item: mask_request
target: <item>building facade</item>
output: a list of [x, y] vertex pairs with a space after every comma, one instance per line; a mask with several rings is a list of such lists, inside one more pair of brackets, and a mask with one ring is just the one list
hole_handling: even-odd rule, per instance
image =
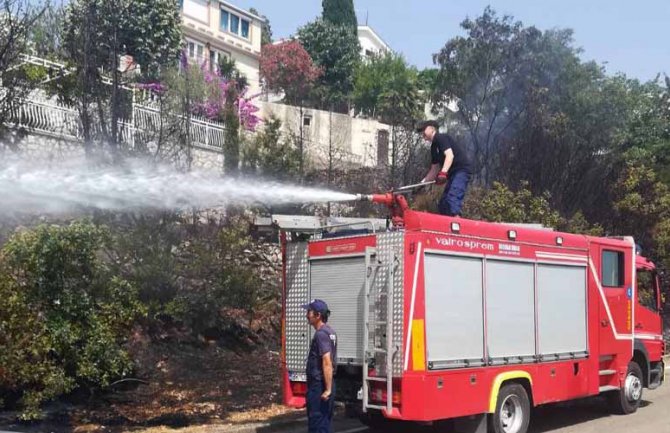
[[[302, 141], [309, 160], [316, 166], [330, 158], [336, 158], [338, 164], [353, 166], [373, 166], [387, 164], [390, 145], [389, 126], [373, 120], [357, 118], [348, 115], [312, 109], [303, 109], [279, 103], [265, 102], [255, 98], [254, 103], [262, 109], [259, 114], [264, 120], [274, 116], [282, 121], [284, 132], [296, 138], [302, 135]], [[186, 53], [190, 62], [214, 68], [222, 57], [234, 60], [237, 68], [247, 77], [251, 96], [261, 92], [259, 68], [261, 51], [261, 35], [264, 19], [226, 1], [218, 0], [181, 0], [181, 11]], [[358, 34], [363, 56], [370, 56], [391, 50], [387, 45], [369, 26], [358, 26]]]
[[361, 48], [361, 56], [365, 59], [373, 56], [391, 52], [390, 46], [370, 27], [366, 25], [359, 25], [357, 29], [358, 37]]
[[272, 102], [260, 102], [261, 115], [265, 120], [274, 117], [281, 120], [283, 132], [294, 138], [294, 144], [301, 135], [305, 152], [312, 165], [316, 167], [322, 167], [328, 164], [329, 160], [342, 167], [371, 167], [388, 164], [389, 159], [390, 139], [390, 126], [374, 120], [354, 117], [349, 115], [308, 108], [303, 108]]
[[261, 30], [264, 19], [224, 1], [210, 0], [181, 0], [181, 10], [186, 53], [190, 61], [212, 68], [216, 67], [222, 57], [234, 60], [239, 71], [247, 77], [251, 94], [260, 92], [259, 66], [261, 47]]

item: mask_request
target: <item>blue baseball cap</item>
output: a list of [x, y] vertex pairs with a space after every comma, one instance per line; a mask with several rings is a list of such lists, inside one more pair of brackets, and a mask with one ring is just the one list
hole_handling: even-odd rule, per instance
[[318, 313], [325, 314], [329, 313], [328, 305], [327, 305], [325, 301], [318, 299], [313, 299], [309, 304], [305, 304], [301, 306], [303, 309], [307, 310], [311, 310]]

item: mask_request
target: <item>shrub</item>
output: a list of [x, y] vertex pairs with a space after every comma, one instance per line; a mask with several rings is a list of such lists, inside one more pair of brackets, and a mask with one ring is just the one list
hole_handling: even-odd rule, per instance
[[80, 387], [103, 387], [131, 372], [132, 362], [122, 345], [129, 328], [137, 316], [143, 313], [143, 308], [137, 300], [136, 289], [126, 281], [111, 274], [102, 252], [110, 240], [107, 229], [85, 222], [76, 222], [68, 226], [42, 226], [14, 235], [0, 251], [0, 296], [4, 303], [0, 316], [0, 393], [17, 395], [24, 419], [38, 418], [39, 404]]

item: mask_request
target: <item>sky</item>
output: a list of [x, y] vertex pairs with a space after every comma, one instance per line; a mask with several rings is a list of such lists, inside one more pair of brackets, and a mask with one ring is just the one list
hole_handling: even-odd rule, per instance
[[[420, 68], [433, 66], [432, 55], [438, 52], [448, 39], [463, 34], [460, 24], [465, 18], [479, 16], [487, 5], [491, 5], [498, 13], [511, 15], [528, 26], [533, 25], [543, 30], [555, 28], [570, 28], [574, 30], [575, 46], [583, 49], [582, 58], [604, 65], [609, 74], [622, 73], [644, 81], [654, 79], [657, 73], [670, 73], [670, 0], [354, 0], [358, 23], [368, 23], [393, 50], [404, 55], [408, 62]], [[299, 27], [311, 21], [321, 14], [321, 0], [227, 0], [244, 9], [254, 7], [269, 18], [275, 39], [293, 35]]]

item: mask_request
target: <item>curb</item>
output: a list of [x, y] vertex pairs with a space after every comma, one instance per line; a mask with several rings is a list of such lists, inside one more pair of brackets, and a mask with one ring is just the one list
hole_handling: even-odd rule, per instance
[[274, 433], [287, 430], [293, 431], [300, 427], [307, 428], [307, 418], [294, 420], [278, 422], [270, 422], [249, 424], [245, 424], [237, 426], [219, 426], [208, 431], [211, 433]]
[[[207, 428], [206, 433], [276, 433], [286, 431], [294, 432], [297, 431], [307, 431], [307, 424], [308, 418], [304, 412], [287, 419], [235, 425], [224, 425], [214, 426]], [[334, 418], [336, 419], [344, 416], [344, 407], [336, 404]]]
[[300, 427], [306, 428], [307, 424], [307, 417], [303, 417], [292, 420], [285, 420], [274, 422], [269, 422], [255, 423], [239, 425], [219, 426], [209, 429], [207, 429], [207, 433], [274, 433], [286, 430], [294, 431], [296, 429]]

